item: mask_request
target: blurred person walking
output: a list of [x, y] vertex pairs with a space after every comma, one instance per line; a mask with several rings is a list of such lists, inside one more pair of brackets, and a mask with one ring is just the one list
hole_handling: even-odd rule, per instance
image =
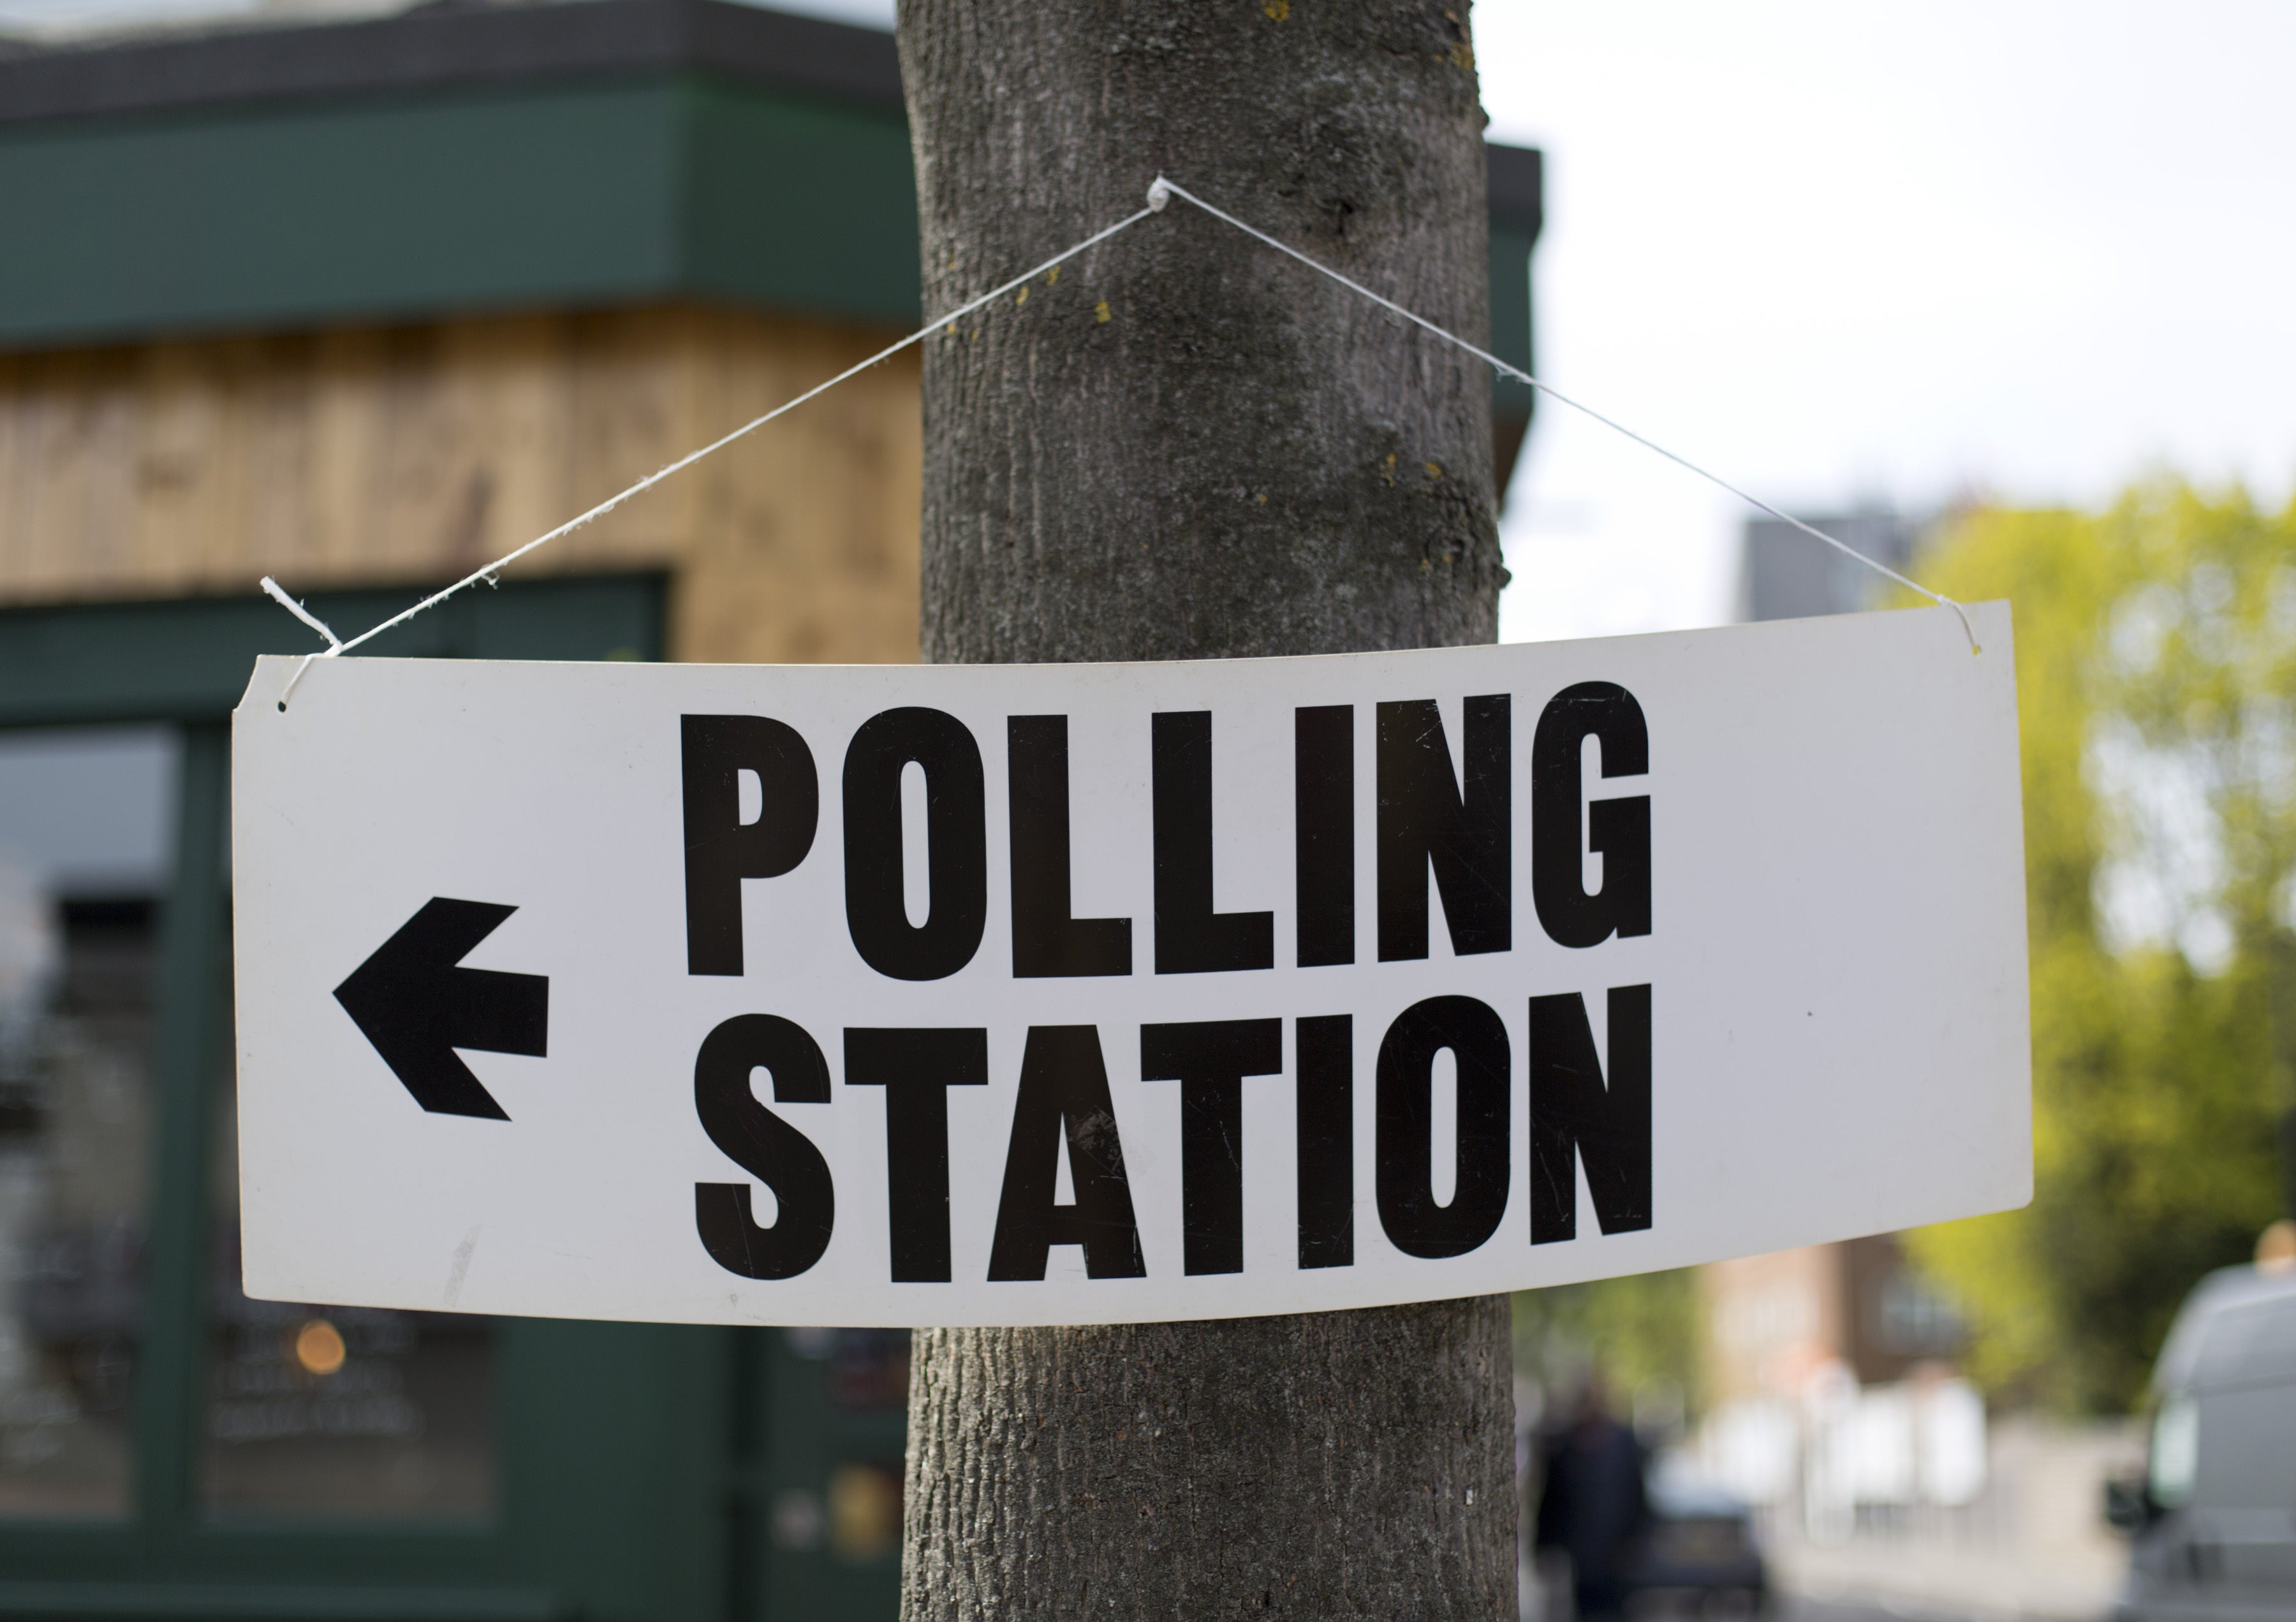
[[1549, 1438], [1542, 1454], [1542, 1482], [1534, 1540], [1538, 1550], [1559, 1549], [1570, 1558], [1575, 1616], [1583, 1622], [1623, 1615], [1632, 1561], [1651, 1516], [1644, 1482], [1645, 1452], [1632, 1430], [1611, 1413], [1601, 1377], [1591, 1375], [1575, 1404], [1570, 1422]]

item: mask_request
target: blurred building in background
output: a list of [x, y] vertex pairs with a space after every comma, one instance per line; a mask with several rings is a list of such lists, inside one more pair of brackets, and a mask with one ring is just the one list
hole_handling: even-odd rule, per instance
[[[258, 9], [166, 34], [0, 42], [0, 1615], [27, 1617], [676, 1619], [893, 1615], [908, 1341], [900, 1332], [552, 1323], [252, 1302], [239, 1290], [229, 954], [227, 718], [258, 652], [308, 652], [312, 636], [253, 588], [271, 573], [344, 634], [362, 629], [864, 357], [921, 322], [912, 165], [892, 39], [884, 33], [706, 0]], [[920, 363], [908, 351], [373, 645], [400, 656], [869, 661], [916, 656]], [[1529, 258], [1541, 218], [1538, 153], [1491, 151], [1494, 349], [1529, 365]], [[1527, 390], [1494, 394], [1502, 483], [1531, 415]], [[1029, 311], [1093, 310], [1089, 265]]]
[[[1790, 524], [1767, 516], [1747, 520], [1742, 531], [1737, 616], [1744, 622], [1802, 618], [1881, 607], [1890, 584], [1874, 570]], [[1920, 525], [1885, 507], [1866, 506], [1843, 513], [1804, 520], [1860, 553], [1901, 574], [1906, 569], [1921, 532]]]
[[[299, 593], [453, 579], [867, 354], [918, 318], [918, 277], [908, 143], [890, 41], [870, 32], [736, 6], [605, 0], [605, 4], [432, 7], [375, 21], [226, 31], [20, 53], [0, 61], [0, 205], [11, 225], [0, 289], [0, 593], [12, 602], [234, 594], [267, 571]], [[918, 358], [909, 353], [530, 560], [518, 577], [645, 578], [660, 601], [662, 652], [693, 659], [898, 659], [914, 657]]]
[[1909, 1266], [1896, 1238], [1877, 1234], [1839, 1243], [1715, 1263], [1702, 1270], [1701, 1284], [1709, 1331], [1708, 1391], [1717, 1402], [1798, 1389], [1824, 1366], [1837, 1364], [1862, 1386], [1905, 1380], [1923, 1365], [1949, 1361], [1963, 1349], [1963, 1325], [1956, 1308]]
[[1956, 1309], [1909, 1267], [1894, 1236], [1879, 1235], [1710, 1265], [1701, 1270], [1709, 1410], [1702, 1452], [1716, 1474], [1755, 1503], [1793, 1505], [1809, 1533], [1822, 1536], [1845, 1535], [1863, 1511], [1867, 1519], [1897, 1517], [1918, 1505], [1965, 1506], [1985, 1486], [1985, 1407], [1972, 1387], [1954, 1375], [1952, 1360], [1962, 1348], [1963, 1327]]

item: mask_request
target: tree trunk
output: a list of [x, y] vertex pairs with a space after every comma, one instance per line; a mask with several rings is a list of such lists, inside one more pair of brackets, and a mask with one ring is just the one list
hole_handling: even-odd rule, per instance
[[[1095, 660], [1312, 653], [1489, 641], [1502, 580], [1494, 512], [1488, 379], [1476, 364], [1178, 201], [1160, 215], [929, 342], [924, 365], [923, 653], [931, 661]], [[1093, 1329], [920, 1331], [912, 1379], [904, 1618], [1187, 1618], [1272, 1612], [1324, 1618], [1493, 1618], [1513, 1613], [1512, 1405], [1506, 1301], [1491, 1298], [1351, 1313]], [[1479, 342], [1487, 330], [1487, 214], [1480, 115], [1464, 0], [904, 0], [898, 33], [919, 182], [926, 307], [947, 308], [1138, 208], [1158, 172]]]

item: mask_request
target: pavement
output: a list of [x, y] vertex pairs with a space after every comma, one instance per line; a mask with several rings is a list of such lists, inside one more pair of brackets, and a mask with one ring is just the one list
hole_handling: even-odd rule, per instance
[[[1772, 1602], [1759, 1622], [2103, 1622], [2120, 1583], [2125, 1555], [2112, 1547], [2070, 1547], [2036, 1551], [1989, 1550], [1926, 1539], [1857, 1539], [1834, 1545], [1772, 1540], [1765, 1544], [1772, 1580]], [[1565, 1590], [1526, 1589], [1524, 1617], [1568, 1618]], [[1751, 1622], [1742, 1610], [1713, 1613]], [[1541, 1612], [1541, 1596], [1552, 1610]]]
[[1964, 1622], [1959, 1613], [1944, 1610], [1914, 1609], [1846, 1600], [1824, 1601], [1800, 1594], [1782, 1594], [1767, 1622]]
[[[1849, 1596], [1822, 1598], [1802, 1593], [1786, 1592], [1775, 1594], [1769, 1608], [1761, 1613], [1759, 1622], [1993, 1622], [1998, 1612], [1971, 1610], [1948, 1603], [1907, 1603]], [[1635, 1622], [1671, 1622], [1671, 1613], [1647, 1614], [1637, 1609]], [[1754, 1622], [1741, 1612], [1720, 1613]], [[1683, 1613], [1685, 1622], [1695, 1613]]]
[[[2097, 1622], [2108, 1613], [2122, 1577], [2124, 1554], [2102, 1555], [2092, 1548], [1997, 1550], [1934, 1542], [1858, 1539], [1837, 1545], [1773, 1544], [1769, 1550], [1775, 1588], [1804, 1605], [1906, 1617], [1966, 1619], [1975, 1622]], [[1832, 1622], [1813, 1611], [1808, 1622]]]

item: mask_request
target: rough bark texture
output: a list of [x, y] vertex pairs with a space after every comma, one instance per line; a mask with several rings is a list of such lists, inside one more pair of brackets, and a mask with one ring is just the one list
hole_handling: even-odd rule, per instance
[[[1184, 203], [931, 341], [925, 359], [922, 651], [933, 661], [1103, 659], [1305, 653], [1489, 641], [1502, 579], [1494, 513], [1488, 380], [1477, 365]], [[1513, 1615], [1514, 1508], [1507, 1305], [1492, 1298], [1312, 1316], [1070, 1330], [919, 1331], [912, 1370], [904, 1618], [1489, 1618]], [[920, 186], [926, 307], [947, 309], [1137, 208], [1158, 171], [1478, 341], [1487, 328], [1488, 266], [1481, 119], [1464, 0], [904, 0], [899, 33]]]
[[[1491, 641], [1502, 571], [1493, 510], [1488, 376], [1476, 363], [1182, 202], [999, 306], [931, 340], [925, 361], [924, 656], [962, 662], [1300, 653]], [[1486, 334], [1488, 268], [1482, 124], [1463, 0], [909, 0], [899, 37], [919, 180], [926, 307], [949, 308], [1140, 207], [1157, 172], [1476, 342]]]
[[1279, 1616], [1327, 1619], [1497, 1618], [1514, 1615], [1514, 1517], [1507, 1298], [1487, 1297], [1396, 1308], [1222, 1322], [1061, 1330], [917, 1331], [912, 1376], [903, 1618], [1185, 1618]]

